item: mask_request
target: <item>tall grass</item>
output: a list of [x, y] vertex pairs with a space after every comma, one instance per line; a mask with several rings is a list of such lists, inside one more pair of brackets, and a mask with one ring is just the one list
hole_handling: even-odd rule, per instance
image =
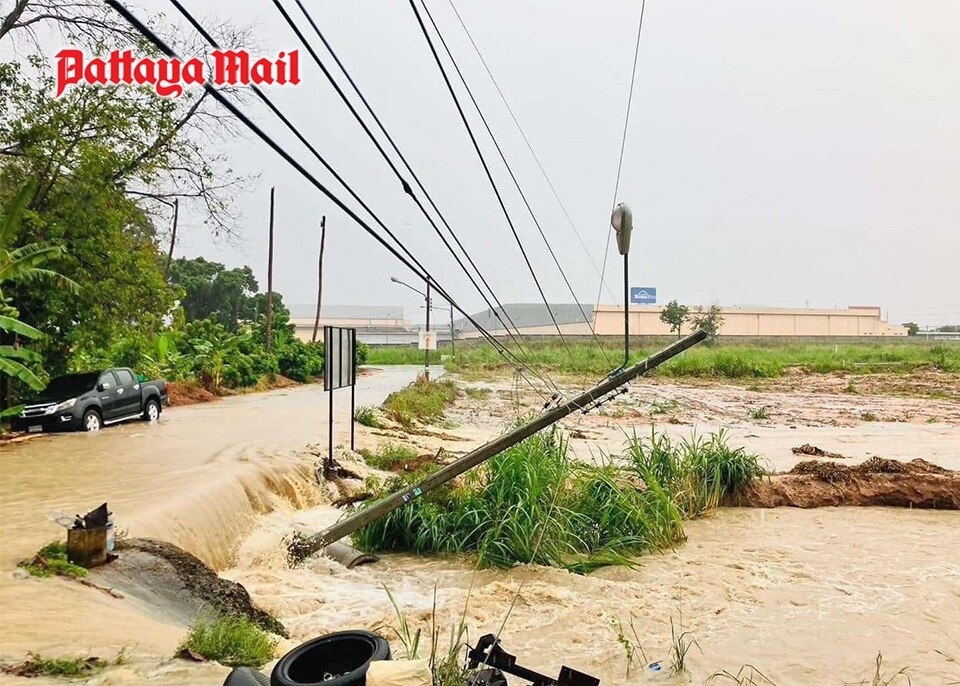
[[386, 415], [407, 428], [416, 422], [427, 423], [437, 422], [443, 418], [445, 409], [458, 398], [459, 392], [456, 386], [451, 380], [442, 378], [435, 381], [419, 380], [398, 391], [392, 393], [387, 397], [382, 406]]
[[[785, 343], [765, 345], [730, 342], [725, 340], [721, 346], [694, 348], [658, 368], [654, 373], [668, 377], [743, 378], [776, 378], [792, 367], [813, 373], [846, 372], [850, 373], [909, 372], [925, 367], [956, 373], [960, 372], [960, 345], [945, 342], [933, 346], [911, 342], [891, 343], [873, 342], [840, 344], [818, 343]], [[554, 342], [527, 341], [524, 346], [530, 353], [523, 356], [531, 367], [551, 372], [604, 375], [615, 365], [606, 358], [617, 360], [621, 349], [619, 341], [604, 342], [606, 357], [596, 345], [576, 342], [565, 348]], [[484, 342], [459, 344], [456, 355], [445, 362], [448, 370], [457, 372], [496, 371], [508, 370], [509, 366], [493, 347]], [[423, 360], [422, 350], [370, 347], [370, 361], [377, 364], [420, 364]], [[647, 356], [660, 347], [645, 346], [634, 351], [635, 361]]]
[[[668, 548], [684, 540], [682, 519], [701, 515], [717, 504], [722, 496], [761, 472], [754, 456], [728, 446], [723, 432], [674, 444], [665, 435], [653, 433], [650, 439], [631, 438], [625, 456], [598, 466], [570, 460], [566, 441], [557, 429], [546, 429], [496, 456], [456, 484], [447, 484], [353, 534], [354, 545], [369, 551], [407, 550], [422, 553], [473, 552], [482, 566], [505, 567], [519, 562], [561, 567], [579, 573], [610, 564], [629, 564], [632, 558], [647, 551]], [[416, 477], [397, 477], [382, 485], [383, 493], [413, 482]]]
[[[446, 649], [442, 649], [440, 637], [443, 630], [437, 618], [437, 595], [435, 586], [430, 624], [430, 645], [429, 666], [431, 673], [433, 686], [465, 686], [468, 682], [465, 655], [468, 645], [468, 631], [466, 623], [466, 605], [456, 624], [448, 627], [448, 639]], [[406, 660], [418, 660], [423, 631], [423, 627], [414, 627], [388, 587], [384, 587], [396, 615], [396, 624], [388, 628], [403, 646]]]

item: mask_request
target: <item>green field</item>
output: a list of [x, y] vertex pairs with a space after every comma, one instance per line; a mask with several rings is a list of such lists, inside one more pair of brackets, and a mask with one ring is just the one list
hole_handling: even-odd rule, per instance
[[[797, 368], [813, 373], [870, 373], [883, 372], [906, 373], [925, 368], [960, 374], [960, 344], [955, 342], [929, 343], [786, 343], [778, 345], [738, 344], [725, 342], [711, 347], [702, 345], [690, 350], [659, 368], [656, 373], [667, 377], [746, 378], [777, 378], [790, 368]], [[527, 341], [522, 354], [513, 343], [509, 348], [533, 369], [562, 374], [605, 374], [618, 366], [622, 360], [622, 348], [611, 345], [602, 352], [598, 346], [582, 342], [570, 343], [566, 348], [555, 341], [540, 343]], [[473, 342], [458, 345], [455, 357], [447, 350], [442, 351], [443, 363], [448, 371], [465, 373], [507, 371], [511, 367], [490, 344]], [[424, 352], [413, 348], [370, 346], [367, 363], [372, 365], [423, 364]], [[635, 362], [656, 351], [659, 347], [646, 346], [632, 351], [631, 360]], [[431, 352], [431, 364], [440, 364], [441, 354]]]

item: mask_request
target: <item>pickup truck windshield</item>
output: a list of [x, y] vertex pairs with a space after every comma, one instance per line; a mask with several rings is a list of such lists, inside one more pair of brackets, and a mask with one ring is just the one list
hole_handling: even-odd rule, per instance
[[63, 376], [52, 379], [48, 385], [45, 392], [49, 394], [69, 394], [78, 395], [82, 393], [93, 389], [99, 377], [99, 373], [83, 373]]

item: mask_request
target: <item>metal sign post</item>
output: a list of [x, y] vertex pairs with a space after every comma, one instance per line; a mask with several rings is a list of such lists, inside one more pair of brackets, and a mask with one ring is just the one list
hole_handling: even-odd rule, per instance
[[355, 447], [355, 422], [356, 344], [356, 329], [324, 326], [324, 391], [329, 393], [328, 422], [328, 454], [324, 469], [326, 478], [331, 478], [334, 462], [334, 393], [336, 389], [349, 386], [351, 390], [350, 435], [350, 447], [352, 451]]

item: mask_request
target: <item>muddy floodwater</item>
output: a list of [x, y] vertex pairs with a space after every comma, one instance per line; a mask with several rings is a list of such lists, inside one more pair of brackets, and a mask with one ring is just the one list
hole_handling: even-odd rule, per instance
[[[440, 621], [449, 627], [464, 610], [472, 639], [499, 628], [518, 588], [521, 592], [501, 638], [523, 665], [554, 674], [563, 663], [600, 677], [604, 684], [646, 683], [701, 684], [714, 674], [752, 665], [777, 685], [871, 683], [878, 652], [888, 676], [906, 666], [915, 685], [960, 682], [960, 667], [940, 653], [960, 658], [960, 512], [882, 508], [722, 509], [712, 517], [684, 523], [688, 541], [672, 551], [640, 558], [634, 568], [606, 568], [585, 577], [528, 565], [506, 570], [476, 570], [471, 559], [387, 555], [377, 564], [348, 570], [320, 557], [292, 570], [287, 564], [281, 538], [295, 528], [319, 529], [340, 517], [317, 486], [309, 444], [326, 445], [326, 399], [319, 387], [307, 386], [170, 410], [156, 426], [136, 423], [90, 435], [51, 436], [0, 447], [0, 614], [4, 630], [0, 645], [0, 662], [20, 661], [29, 650], [46, 655], [91, 654], [109, 658], [126, 647], [130, 661], [90, 680], [94, 684], [222, 684], [226, 668], [170, 659], [186, 629], [161, 609], [61, 579], [33, 579], [16, 569], [15, 563], [63, 532], [46, 517], [57, 509], [73, 513], [109, 500], [120, 528], [131, 535], [160, 537], [181, 546], [248, 588], [255, 602], [285, 623], [295, 642], [327, 631], [393, 625], [395, 614], [383, 588], [388, 586], [411, 621], [428, 631], [435, 592]], [[919, 456], [950, 468], [960, 467], [960, 405], [950, 400], [760, 392], [652, 382], [634, 385], [629, 395], [598, 413], [566, 422], [578, 458], [618, 450], [625, 430], [648, 431], [653, 422], [680, 436], [727, 427], [735, 444], [748, 446], [774, 468], [789, 468], [796, 460], [789, 447], [808, 442], [858, 461], [875, 454], [907, 460]], [[512, 401], [505, 385], [492, 383], [490, 398], [460, 406], [450, 416], [459, 426], [443, 437], [411, 437], [422, 449], [464, 452], [500, 430]], [[416, 368], [392, 368], [361, 378], [357, 405], [373, 405], [415, 377]], [[695, 641], [687, 656], [687, 673], [676, 678], [646, 671], [643, 662], [670, 661], [671, 622]], [[634, 628], [643, 652], [630, 672], [613, 624]], [[399, 436], [358, 427], [358, 445], [371, 447]], [[349, 395], [343, 393], [336, 442], [350, 442], [346, 424]], [[57, 682], [0, 675], [0, 684], [44, 684]], [[760, 403], [771, 408], [764, 419], [750, 419]]]

